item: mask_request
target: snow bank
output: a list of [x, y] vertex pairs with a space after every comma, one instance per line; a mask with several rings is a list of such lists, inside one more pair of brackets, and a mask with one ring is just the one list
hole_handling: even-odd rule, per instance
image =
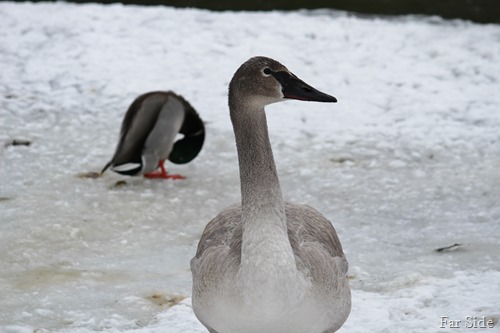
[[[463, 321], [466, 315], [499, 319], [500, 243], [500, 134], [500, 26], [425, 18], [382, 19], [353, 17], [333, 12], [215, 13], [203, 10], [154, 7], [0, 2], [0, 141], [7, 144], [0, 149], [0, 287], [1, 293], [0, 330], [7, 332], [205, 332], [191, 311], [189, 262], [205, 224], [223, 207], [240, 199], [236, 152], [226, 104], [227, 85], [237, 66], [253, 55], [266, 55], [277, 59], [310, 84], [339, 98], [336, 105], [290, 102], [268, 107], [268, 118], [271, 137], [285, 198], [313, 205], [330, 218], [337, 229], [349, 260], [353, 295], [353, 311], [341, 332], [462, 332], [467, 329], [440, 329], [441, 316]], [[186, 166], [168, 165], [171, 170], [188, 176], [183, 182], [124, 178], [110, 172], [97, 179], [78, 178], [79, 173], [100, 170], [114, 151], [123, 114], [136, 95], [149, 91], [172, 89], [187, 98], [207, 123], [207, 144], [196, 161]], [[189, 297], [173, 307], [155, 300], [177, 295]], [[463, 244], [454, 251], [434, 252], [434, 248]], [[14, 138], [31, 141], [29, 146], [8, 145]], [[127, 180], [123, 187], [114, 186], [119, 180]], [[499, 332], [498, 326], [485, 332]]]

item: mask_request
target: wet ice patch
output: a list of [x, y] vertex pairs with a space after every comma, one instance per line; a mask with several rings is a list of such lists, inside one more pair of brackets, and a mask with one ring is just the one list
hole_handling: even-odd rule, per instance
[[[236, 149], [227, 107], [227, 84], [238, 66], [253, 55], [268, 55], [286, 64], [292, 72], [339, 99], [337, 104], [286, 102], [269, 106], [267, 114], [271, 140], [285, 199], [313, 205], [334, 223], [349, 261], [354, 308], [342, 332], [438, 332], [439, 314], [458, 320], [467, 315], [498, 318], [498, 270], [500, 203], [499, 147], [500, 103], [498, 35], [498, 25], [423, 18], [371, 19], [326, 12], [219, 13], [193, 9], [115, 5], [1, 2], [0, 31], [2, 35], [0, 95], [0, 140], [28, 139], [32, 145], [0, 147], [0, 288], [2, 292], [0, 331], [35, 332], [206, 332], [193, 315], [189, 298], [167, 309], [161, 296], [150, 300], [151, 295], [191, 295], [190, 261], [204, 226], [223, 208], [240, 200]], [[167, 165], [167, 170], [187, 176], [183, 181], [158, 181], [107, 173], [102, 178], [86, 179], [75, 177], [82, 170], [100, 170], [114, 150], [122, 114], [137, 96], [148, 91], [171, 89], [185, 96], [206, 121], [207, 140], [199, 157], [188, 165]], [[454, 244], [464, 244], [455, 251], [433, 251]]]

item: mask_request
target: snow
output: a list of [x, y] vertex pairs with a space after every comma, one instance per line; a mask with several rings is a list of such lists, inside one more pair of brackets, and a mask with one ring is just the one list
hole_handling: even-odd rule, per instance
[[[338, 232], [350, 264], [353, 305], [352, 313], [340, 332], [467, 332], [465, 316], [492, 319], [497, 326], [479, 331], [500, 332], [500, 29], [500, 25], [483, 25], [428, 17], [360, 18], [333, 11], [238, 13], [218, 13], [202, 10], [114, 5], [0, 2], [0, 141], [6, 144], [0, 148], [0, 332], [160, 332], [177, 333], [206, 332], [192, 312], [189, 299], [191, 279], [189, 264], [204, 226], [220, 209], [239, 200], [239, 183], [235, 145], [227, 108], [227, 84], [239, 65], [253, 55], [266, 55], [279, 60], [306, 82], [338, 98], [338, 104], [288, 102], [270, 106], [267, 111], [272, 142], [285, 199], [312, 205], [331, 219]], [[187, 165], [168, 165], [169, 170], [189, 177], [183, 181], [163, 181], [122, 177], [109, 171], [98, 179], [78, 178], [78, 174], [102, 169], [114, 151], [123, 114], [136, 95], [153, 90], [174, 90], [188, 99], [207, 123], [207, 142], [199, 157]], [[461, 328], [440, 328], [441, 315], [463, 322]], [[32, 141], [30, 146], [7, 145], [14, 139]], [[457, 243], [455, 250], [433, 251]], [[165, 301], [187, 297], [177, 305]]]

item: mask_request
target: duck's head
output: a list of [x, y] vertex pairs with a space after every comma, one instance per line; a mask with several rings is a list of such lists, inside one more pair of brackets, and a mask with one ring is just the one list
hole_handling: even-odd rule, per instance
[[259, 56], [250, 59], [241, 65], [234, 75], [229, 85], [229, 101], [230, 105], [242, 104], [262, 108], [266, 105], [290, 99], [307, 101], [328, 102], [337, 102], [336, 98], [320, 91], [309, 85], [300, 79], [279, 62], [270, 58]]

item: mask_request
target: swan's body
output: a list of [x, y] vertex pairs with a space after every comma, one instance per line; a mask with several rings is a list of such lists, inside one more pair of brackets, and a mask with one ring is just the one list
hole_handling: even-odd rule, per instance
[[301, 81], [279, 63], [269, 58], [255, 57], [243, 64], [236, 72], [230, 84], [229, 93], [230, 113], [234, 129], [239, 158], [242, 202], [224, 210], [208, 224], [200, 240], [196, 255], [191, 262], [193, 278], [193, 307], [195, 314], [211, 333], [312, 333], [335, 332], [345, 321], [350, 311], [350, 291], [346, 275], [348, 266], [335, 230], [329, 221], [311, 206], [284, 203], [268, 136], [264, 106], [288, 98], [329, 102], [337, 101], [333, 97], [320, 92]]
[[[101, 173], [110, 167], [114, 171], [121, 174], [132, 176], [144, 175], [153, 178], [185, 178], [178, 175], [167, 175], [163, 164], [166, 159], [178, 164], [187, 163], [196, 157], [202, 147], [205, 135], [204, 124], [192, 106], [182, 97], [171, 92], [163, 92], [159, 91], [144, 94], [135, 99], [125, 115], [121, 128], [120, 139], [113, 157], [103, 169]], [[179, 133], [185, 136], [181, 140], [175, 141], [176, 137]], [[158, 173], [152, 172], [160, 167], [162, 171]]]

